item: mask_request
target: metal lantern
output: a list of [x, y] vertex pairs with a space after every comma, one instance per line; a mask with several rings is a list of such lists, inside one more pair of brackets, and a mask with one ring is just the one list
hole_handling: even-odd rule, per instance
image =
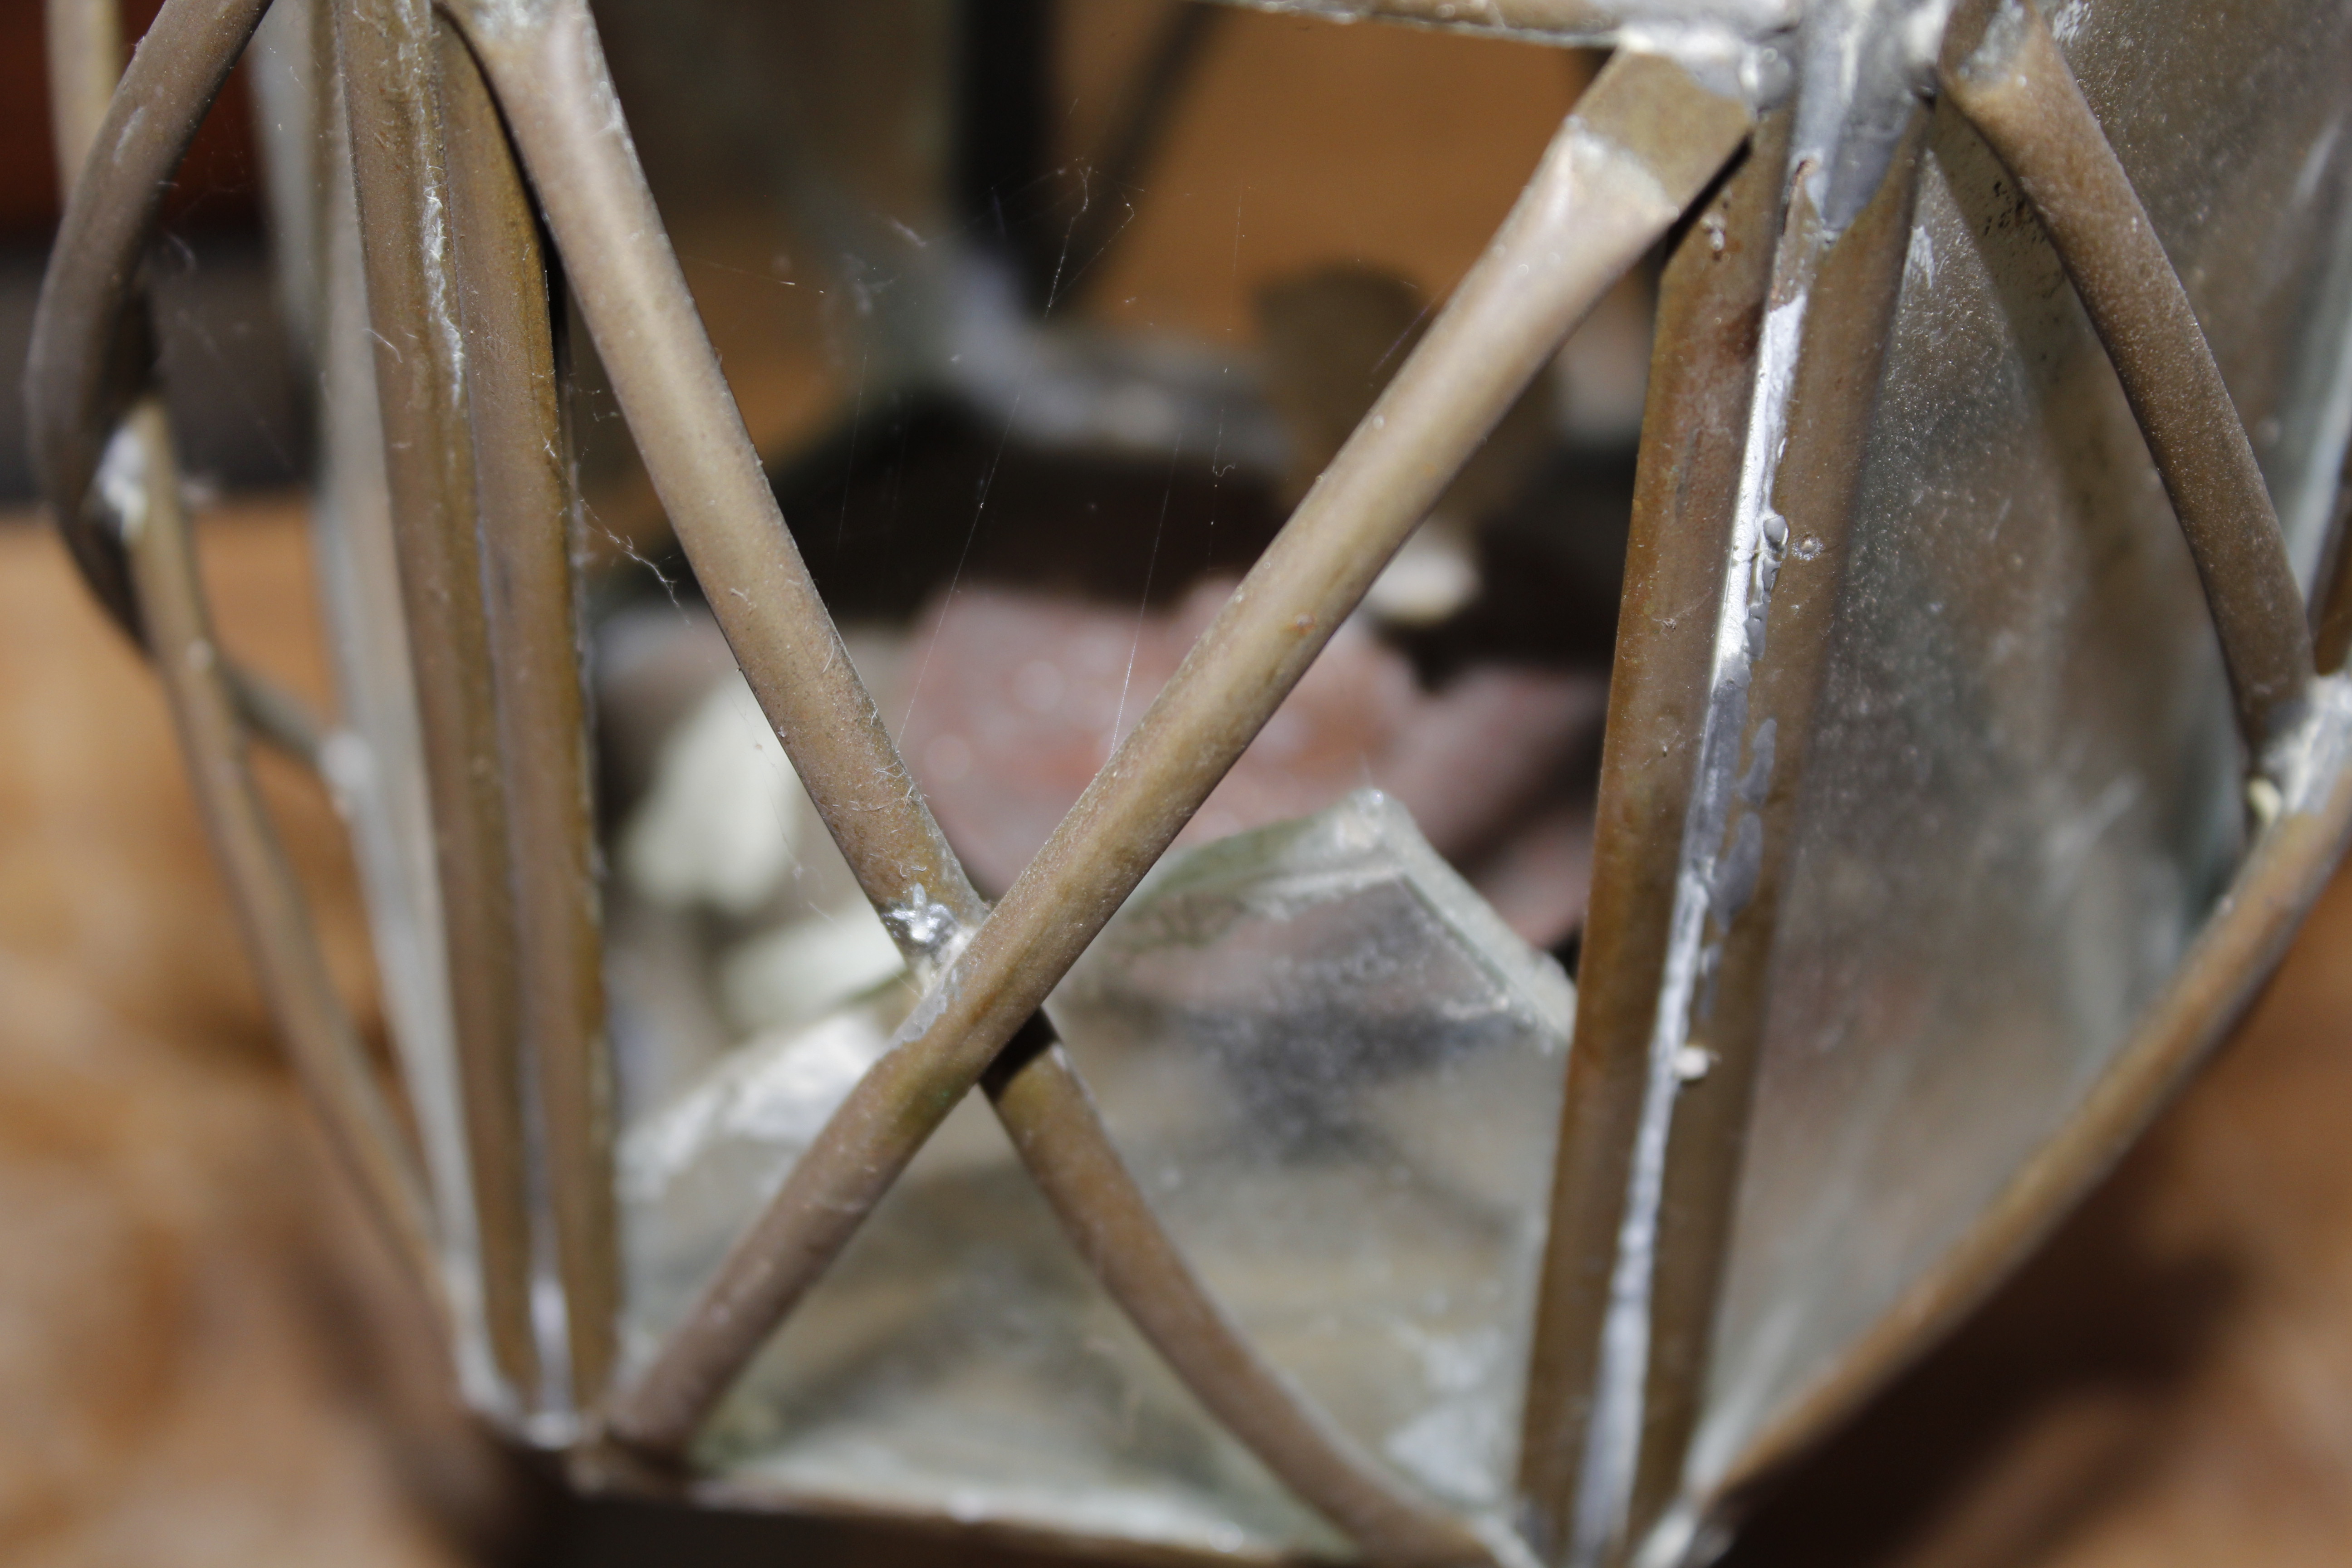
[[[43, 485], [91, 588], [146, 650], [298, 1072], [351, 1173], [433, 1300], [471, 1402], [520, 1441], [562, 1452], [574, 1483], [750, 1506], [943, 1517], [1103, 1550], [1252, 1561], [1668, 1565], [1704, 1557], [1743, 1502], [1952, 1322], [2115, 1158], [2275, 963], [2352, 830], [2352, 640], [2341, 475], [2352, 435], [2352, 10], [2257, 0], [2192, 15], [2153, 0], [1303, 0], [1262, 7], [1611, 50], [1484, 251], [1152, 696], [1128, 648], [1115, 740], [1077, 801], [1026, 861], [979, 879], [944, 834], [804, 563], [652, 199], [586, 0], [280, 0], [264, 35], [277, 237], [323, 391], [315, 533], [341, 691], [331, 725], [221, 652], [194, 571], [170, 431], [152, 385], [140, 268], [168, 182], [265, 0], [169, 0], [125, 69], [111, 0], [49, 0], [60, 145], [72, 194], [40, 299], [27, 384]], [[1663, 257], [1574, 987], [1433, 846], [1409, 804], [1375, 791], [1168, 853], [1617, 280]], [[769, 945], [745, 982], [772, 999], [764, 1043], [673, 1073], [677, 1093], [635, 1095], [628, 1052], [674, 1052], [614, 968], [632, 894], [614, 882], [598, 818], [573, 386], [595, 366], [621, 414], [746, 694], [709, 722], [757, 729], [861, 908]], [[1001, 413], [1007, 433], [1165, 453], [1225, 438], [1228, 371], [1044, 319], [960, 244], [900, 223], [954, 139], [905, 168], [880, 132], [958, 80], [986, 83], [943, 5], [792, 6], [791, 203], [845, 253], [888, 211], [913, 247], [844, 330], [900, 386], [934, 385]], [[315, 767], [352, 829], [394, 1042], [404, 1114], [331, 984], [246, 759], [256, 740]], [[648, 827], [733, 875], [754, 831], [695, 801]], [[1139, 95], [1170, 92], [1211, 12], [1186, 7]], [[1226, 450], [1279, 453], [1270, 379]]]

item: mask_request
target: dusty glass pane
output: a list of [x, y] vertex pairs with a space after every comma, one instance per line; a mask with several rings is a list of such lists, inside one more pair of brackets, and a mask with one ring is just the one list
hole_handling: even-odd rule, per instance
[[[1362, 790], [1318, 816], [1235, 836], [1171, 859], [1113, 924], [1051, 1005], [1125, 1154], [1213, 1292], [1276, 1365], [1382, 1460], [1453, 1502], [1499, 1513], [1506, 1499], [1572, 994], [1556, 962], [1528, 947], [1426, 845], [1402, 806]], [[1087, 1272], [983, 1107], [961, 1107], [721, 1409], [700, 1452], [720, 1473], [767, 1490], [1213, 1548], [1332, 1549], [1337, 1541], [1196, 1405]], [[629, 1130], [620, 1154], [631, 1286], [626, 1354], [640, 1362], [856, 1079], [885, 1049], [908, 997], [895, 983], [817, 1021], [776, 1027], [723, 1058], [688, 1090]]]
[[[2242, 843], [2236, 755], [2218, 656], [2185, 548], [2106, 362], [2036, 223], [1974, 133], [1940, 109], [1926, 168], [1900, 310], [1859, 503], [1857, 531], [1775, 963], [1777, 976], [1698, 1474], [1717, 1474], [1773, 1409], [1822, 1374], [1834, 1352], [1883, 1314], [2071, 1112], [2166, 978], [2224, 881]], [[2308, 458], [2290, 401], [2340, 371], [2344, 335], [2325, 259], [2341, 246], [2347, 158], [2337, 134], [2352, 15], [2287, 3], [2190, 16], [2138, 0], [2056, 7], [2052, 19], [2183, 277], [2283, 507], [2292, 512]]]
[[1055, 1015], [1122, 1149], [1202, 1278], [1259, 1345], [1364, 1445], [1432, 1491], [1465, 1508], [1501, 1510], [1507, 1491], [1571, 1003], [1570, 985], [1554, 960], [1526, 946], [1430, 847], [1393, 800], [1367, 789], [1313, 816], [1240, 835], [1171, 860], [1121, 912], [1055, 995]]
[[758, 1491], [1225, 1551], [1341, 1551], [1341, 1542], [1202, 1410], [1103, 1292], [1072, 1247], [983, 1104], [972, 1100], [955, 1111], [717, 1414], [698, 1448], [698, 1462]]
[[[761, 1492], [1208, 1548], [1334, 1550], [1340, 1542], [1197, 1405], [1086, 1269], [985, 1107], [974, 1100], [954, 1113], [716, 1415], [699, 1454], [715, 1471]], [[624, 1357], [642, 1364], [758, 1205], [773, 1191], [860, 1074], [885, 1051], [908, 999], [895, 984], [813, 1023], [769, 1032], [730, 1054], [690, 1089], [628, 1131], [619, 1159], [629, 1291]]]

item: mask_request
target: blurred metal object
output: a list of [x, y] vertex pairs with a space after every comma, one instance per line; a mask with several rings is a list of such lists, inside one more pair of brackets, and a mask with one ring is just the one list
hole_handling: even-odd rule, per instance
[[[976, 1085], [1087, 1266], [1206, 1412], [1369, 1562], [1669, 1565], [1706, 1554], [1748, 1494], [1966, 1308], [2090, 1182], [2248, 1002], [2352, 832], [2352, 687], [2336, 672], [2344, 596], [2339, 420], [2263, 468], [2288, 405], [2346, 381], [2347, 290], [2293, 282], [2348, 265], [2352, 155], [2336, 153], [2352, 18], [2288, 0], [2174, 37], [2145, 0], [2080, 1], [2053, 26], [2026, 0], [1265, 5], [1615, 47], [1499, 232], [1154, 701], [1001, 901], [982, 902], [917, 788], [795, 544], [657, 213], [584, 0], [341, 0], [304, 13], [316, 222], [303, 228], [313, 349], [329, 385], [328, 552], [349, 728], [326, 733], [213, 653], [159, 407], [144, 392], [136, 276], [170, 173], [262, 14], [258, 0], [170, 0], [102, 116], [117, 42], [99, 8], [59, 0], [52, 42], [63, 146], [89, 144], [45, 287], [28, 376], [49, 503], [95, 592], [153, 648], [249, 938], [329, 1131], [447, 1314], [470, 1397], [592, 1484], [758, 1499], [761, 1482], [697, 1450], [708, 1416]], [[1453, 1508], [1331, 1417], [1239, 1328], [1175, 1243], [1041, 1009], [1584, 313], [1660, 239], [1668, 244], [1601, 787], [1590, 925], [1509, 1516]], [[566, 289], [752, 697], [923, 994], [656, 1348], [626, 1363], [571, 438], [562, 397]], [[1005, 299], [952, 307], [987, 267], [949, 246], [868, 331], [900, 369], [977, 388], [1041, 365], [1072, 413], [1031, 416], [1075, 443], [1180, 446], [1207, 416], [1198, 365], [1048, 330]], [[317, 760], [353, 810], [423, 1158], [395, 1128], [320, 968], [240, 757], [254, 732]], [[1135, 157], [1203, 21], [1175, 23], [1119, 144]], [[2262, 176], [2246, 190], [2181, 146], [2169, 113], [2211, 116]], [[1097, 389], [1157, 377], [1166, 418], [1121, 426]], [[1103, 1543], [1153, 1547], [1150, 1522], [1102, 1531]]]

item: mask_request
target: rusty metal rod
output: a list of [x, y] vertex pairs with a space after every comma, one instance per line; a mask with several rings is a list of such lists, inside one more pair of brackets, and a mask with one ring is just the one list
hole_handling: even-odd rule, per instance
[[466, 44], [445, 21], [435, 37], [447, 166], [451, 272], [465, 334], [467, 400], [475, 459], [489, 645], [512, 847], [522, 1044], [539, 1094], [547, 1194], [565, 1308], [572, 1400], [585, 1409], [603, 1398], [614, 1358], [619, 1301], [618, 1220], [614, 1198], [610, 1064], [605, 1049], [601, 925], [587, 719], [571, 533], [576, 502], [558, 390], [547, 272], [536, 217], [497, 110]]
[[[808, 578], [709, 349], [637, 169], [585, 11], [568, 7], [538, 31], [475, 14], [471, 31], [535, 181], [640, 447], [754, 691], [901, 952], [923, 975], [987, 913], [913, 787]], [[1200, 1398], [1304, 1499], [1381, 1560], [1423, 1563], [1483, 1562], [1486, 1552], [1464, 1528], [1403, 1492], [1322, 1419], [1262, 1360], [1192, 1274], [1114, 1149], [1076, 1072], [1037, 1015], [1018, 1061], [989, 1084], [1000, 1115], [1047, 1198], [1111, 1293]], [[682, 1448], [708, 1404], [646, 1407], [643, 1381], [616, 1400], [610, 1417], [616, 1436], [659, 1452]], [[968, 1079], [935, 1107], [940, 1118], [970, 1084]]]
[[2116, 372], [2188, 541], [2221, 642], [2242, 735], [2258, 763], [2269, 744], [2297, 718], [2315, 668], [2305, 613], [2277, 520], [2252, 451], [2189, 299], [2142, 205], [2037, 7], [2024, 0], [1971, 0], [1956, 14], [1945, 38], [1939, 69], [1946, 91], [2012, 174], [2036, 210]]
[[120, 521], [131, 582], [152, 642], [156, 668], [188, 763], [191, 783], [250, 952], [299, 1079], [327, 1129], [329, 1146], [352, 1174], [410, 1273], [437, 1305], [440, 1273], [424, 1181], [317, 945], [312, 921], [247, 762], [245, 731], [225, 682], [180, 497], [168, 423], [160, 402], [150, 395], [135, 404], [99, 476], [104, 505]]
[[355, 175], [394, 522], [431, 805], [461, 1094], [480, 1250], [482, 1315], [492, 1358], [524, 1409], [535, 1405], [541, 1383], [530, 1299], [532, 1274], [514, 887], [478, 523], [475, 468], [465, 384], [466, 354], [447, 242], [448, 192], [433, 69], [433, 20], [422, 0], [340, 0], [334, 11]]
[[1603, 290], [1668, 227], [1742, 142], [1750, 121], [1746, 106], [1706, 90], [1675, 63], [1625, 52], [1612, 59], [1553, 142], [1506, 225], [1354, 435], [1107, 766], [929, 993], [892, 1051], [853, 1091], [664, 1352], [636, 1405], [665, 1436], [690, 1427], [834, 1257], [929, 1132], [1033, 1013], [1264, 724], [1480, 440]]

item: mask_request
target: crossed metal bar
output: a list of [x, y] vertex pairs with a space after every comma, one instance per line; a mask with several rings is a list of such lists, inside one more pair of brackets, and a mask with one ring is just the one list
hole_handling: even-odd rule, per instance
[[[1761, 803], [1756, 890], [1721, 939], [1717, 1067], [1696, 1091], [1669, 1076], [1690, 1006], [1674, 970], [1696, 932], [1692, 900], [1730, 829], [1725, 778], [1768, 724], [1800, 776], [1909, 217], [1921, 111], [1853, 212], [1824, 210], [1819, 169], [1789, 162], [1790, 125], [1667, 58], [1621, 50], [1562, 126], [1501, 230], [1335, 461], [1036, 858], [992, 910], [974, 892], [900, 761], [807, 574], [709, 346], [640, 172], [583, 0], [337, 0], [333, 10], [434, 821], [489, 1344], [513, 1388], [543, 1386], [530, 1321], [525, 1068], [535, 1074], [574, 1399], [633, 1460], [675, 1463], [708, 1412], [966, 1091], [983, 1087], [1026, 1166], [1103, 1284], [1210, 1411], [1376, 1562], [1468, 1564], [1512, 1555], [1379, 1466], [1262, 1358], [1195, 1278], [1126, 1168], [1040, 1005], [1274, 711], [1484, 436], [1610, 284], [1706, 197], [1670, 251], [1629, 567], [1627, 603], [1702, 590], [1780, 649], [1732, 710], [1716, 702], [1726, 649], [1625, 616], [1605, 752], [1592, 911], [1522, 1445], [1524, 1534], [1546, 1560], [1620, 1561], [1679, 1507], [1729, 1231], [1794, 785]], [[858, 1083], [646, 1369], [614, 1390], [616, 1249], [585, 742], [551, 270], [561, 266], [654, 481], [743, 673], [854, 872], [926, 991], [889, 1053]], [[267, 0], [169, 0], [109, 101], [120, 45], [108, 0], [51, 0], [53, 75], [72, 195], [44, 288], [28, 372], [44, 488], [87, 575], [156, 658], [240, 912], [296, 1060], [342, 1155], [431, 1291], [436, 1277], [425, 1185], [326, 974], [244, 760], [247, 735], [306, 731], [220, 656], [204, 612], [161, 406], [145, 392], [137, 277], [163, 187]], [[2269, 774], [2311, 733], [2312, 646], [2269, 500], [2185, 294], [2036, 10], [2019, 0], [1969, 0], [1948, 28], [1937, 76], [2034, 201], [2123, 382], [2205, 583], [2250, 757]], [[2332, 774], [2290, 798], [2188, 963], [2079, 1125], [2018, 1182], [1906, 1312], [1948, 1317], [1984, 1287], [2241, 1005], [2352, 822], [2352, 790]], [[1907, 1340], [1894, 1328], [1864, 1342], [1758, 1448], [1790, 1452], [1883, 1374]], [[1374, 5], [1406, 19], [1579, 37], [1614, 18], [1583, 4], [1449, 6]], [[1817, 295], [1781, 339], [1738, 330]], [[1827, 546], [1801, 567], [1781, 555], [1798, 523]], [[1739, 450], [1703, 436], [1745, 426]]]

